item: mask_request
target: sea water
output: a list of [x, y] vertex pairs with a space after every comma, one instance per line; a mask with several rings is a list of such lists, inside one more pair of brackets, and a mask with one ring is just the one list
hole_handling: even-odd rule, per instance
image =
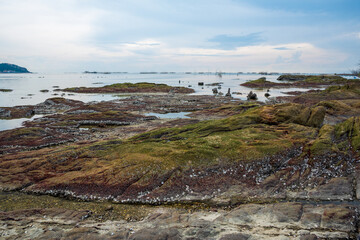
[[[264, 76], [260, 75], [250, 74], [224, 74], [220, 77], [214, 73], [194, 74], [177, 73], [169, 74], [151, 74], [129, 73], [95, 74], [74, 73], [56, 74], [49, 74], [34, 73], [30, 74], [0, 74], [0, 89], [12, 89], [12, 92], [0, 92], [0, 107], [9, 107], [21, 105], [32, 105], [40, 103], [51, 97], [62, 97], [86, 102], [95, 101], [105, 101], [119, 98], [119, 94], [84, 94], [53, 91], [59, 88], [61, 89], [71, 87], [99, 87], [110, 84], [127, 82], [132, 83], [142, 82], [161, 83], [176, 86], [188, 87], [194, 89], [196, 94], [213, 94], [212, 89], [219, 86], [206, 86], [206, 84], [221, 83], [221, 89], [217, 90], [225, 95], [230, 87], [230, 92], [235, 92], [240, 93], [231, 95], [235, 98], [246, 100], [247, 94], [251, 91], [257, 93], [259, 101], [265, 101], [266, 99], [264, 95], [268, 89], [250, 89], [239, 85], [249, 80], [254, 80]], [[305, 91], [309, 89], [287, 88], [286, 90], [274, 89], [270, 89], [270, 95], [273, 97], [287, 95], [282, 92], [291, 91]], [[278, 75], [266, 75], [267, 80], [277, 82]], [[198, 82], [203, 82], [205, 86], [200, 86]], [[41, 92], [41, 90], [48, 90], [48, 92]]]

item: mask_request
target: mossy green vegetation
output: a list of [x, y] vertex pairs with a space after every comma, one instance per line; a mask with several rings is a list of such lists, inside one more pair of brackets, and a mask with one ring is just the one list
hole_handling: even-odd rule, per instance
[[277, 80], [285, 82], [275, 82], [267, 81], [265, 77], [260, 78], [256, 80], [249, 81], [240, 85], [253, 88], [268, 88], [275, 87], [279, 88], [296, 87], [313, 87], [325, 85], [335, 85], [354, 84], [358, 83], [358, 80], [350, 79], [346, 79], [340, 76], [332, 75], [281, 75]]
[[[110, 191], [118, 191], [129, 184], [135, 189], [151, 188], [152, 184], [159, 185], [162, 179], [171, 179], [171, 176], [179, 176], [185, 171], [195, 168], [205, 168], [221, 164], [236, 164], [240, 162], [255, 162], [264, 158], [287, 152], [292, 149], [304, 145], [311, 139], [315, 139], [318, 129], [309, 123], [309, 119], [297, 120], [297, 116], [307, 108], [297, 104], [281, 104], [277, 105], [254, 107], [244, 112], [224, 119], [204, 121], [180, 127], [164, 128], [144, 133], [123, 141], [106, 141], [74, 148], [64, 147], [52, 152], [36, 156], [36, 165], [40, 167], [28, 171], [26, 161], [33, 161], [32, 157], [27, 154], [26, 160], [21, 160], [23, 168], [18, 172], [26, 172], [20, 176], [16, 175], [8, 175], [0, 177], [0, 181], [6, 185], [7, 182], [16, 183], [17, 186], [31, 182], [35, 183], [29, 189], [46, 188], [61, 188], [67, 186], [80, 194], [85, 190], [87, 194]], [[310, 116], [319, 110], [310, 108]], [[89, 185], [92, 187], [81, 187]], [[35, 184], [40, 181], [39, 185]]]
[[71, 210], [84, 210], [91, 211], [90, 220], [104, 221], [111, 220], [128, 220], [126, 221], [140, 220], [147, 216], [149, 212], [153, 210], [154, 207], [142, 205], [115, 204], [107, 202], [93, 202], [75, 201], [43, 195], [33, 195], [22, 193], [13, 193], [0, 193], [0, 211], [10, 211], [39, 208], [44, 209], [50, 209], [57, 208]]
[[290, 74], [286, 75], [282, 75], [277, 78], [277, 80], [282, 81], [292, 81], [296, 82], [297, 81], [302, 81], [308, 83], [317, 83], [321, 84], [325, 83], [329, 84], [330, 83], [343, 84], [351, 82], [355, 82], [353, 80], [349, 80], [337, 75], [293, 75]]
[[[317, 91], [307, 92], [297, 96], [291, 97], [278, 97], [281, 98], [285, 98], [292, 102], [309, 105], [315, 105], [323, 101], [340, 101], [348, 103], [352, 101], [358, 101], [360, 98], [360, 84], [350, 83], [351, 84], [340, 85], [328, 86], [325, 90], [321, 91]], [[336, 105], [336, 102], [332, 102], [331, 104]]]
[[220, 117], [222, 118], [228, 116], [230, 116], [242, 113], [249, 109], [257, 107], [258, 107], [262, 104], [255, 102], [248, 102], [250, 101], [239, 104], [226, 104], [219, 107], [218, 107], [196, 111], [192, 113], [188, 114], [188, 116], [205, 116], [208, 120], [210, 115], [211, 117], [209, 118], [213, 118], [215, 119]]
[[195, 91], [189, 88], [181, 87], [174, 87], [164, 84], [149, 83], [145, 82], [141, 82], [139, 83], [119, 83], [108, 85], [101, 87], [78, 87], [68, 88], [62, 89], [62, 91], [82, 93], [120, 93], [153, 92], [158, 92], [167, 93], [171, 92], [178, 93], [191, 93]]
[[[342, 166], [341, 173], [345, 175], [347, 164], [357, 157], [360, 146], [360, 121], [358, 116], [360, 107], [360, 87], [352, 84], [341, 86], [332, 86], [323, 91], [313, 91], [300, 96], [311, 99], [311, 104], [290, 103], [267, 105], [252, 103], [241, 105], [229, 104], [211, 109], [206, 113], [227, 112], [220, 117], [231, 115], [230, 117], [214, 120], [201, 121], [197, 119], [190, 124], [167, 128], [159, 128], [128, 138], [76, 143], [70, 145], [13, 154], [4, 154], [0, 163], [0, 188], [7, 190], [23, 189], [29, 192], [37, 192], [71, 198], [80, 198], [86, 200], [104, 200], [156, 204], [168, 201], [179, 201], [195, 199], [201, 194], [211, 197], [221, 192], [231, 185], [272, 187], [276, 179], [269, 179], [263, 182], [261, 178], [273, 173], [280, 176], [285, 175], [290, 181], [279, 186], [286, 188], [302, 177], [303, 181], [314, 170], [320, 170], [325, 166]], [[98, 106], [89, 108], [78, 107], [56, 117], [58, 126], [62, 124], [91, 125], [106, 121], [116, 121], [120, 126], [123, 119], [128, 121], [140, 117], [115, 108], [105, 108]], [[34, 136], [42, 139], [41, 129], [30, 128], [17, 132], [13, 137], [22, 139]], [[324, 170], [313, 176], [321, 178], [329, 172]], [[50, 123], [46, 123], [46, 131], [52, 127]], [[304, 163], [304, 174], [300, 169]], [[117, 83], [110, 88], [118, 88]], [[341, 170], [330, 168], [335, 171]]]
[[268, 82], [267, 80], [266, 82], [266, 77], [262, 77], [256, 80], [252, 80], [246, 82], [250, 83], [257, 83], [262, 84]]
[[327, 87], [324, 92], [325, 94], [330, 93], [334, 94], [335, 93], [341, 93], [345, 94], [345, 93], [349, 94], [352, 93], [358, 95], [360, 95], [360, 86], [356, 84], [346, 84], [344, 85], [339, 85]]
[[10, 137], [13, 138], [17, 139], [18, 138], [28, 138], [26, 139], [33, 138], [38, 138], [38, 137], [43, 135], [44, 131], [45, 132], [43, 128], [35, 127], [26, 128], [22, 127], [23, 128], [18, 128], [13, 131], [9, 131]]
[[331, 152], [333, 150], [333, 138], [334, 126], [328, 125], [324, 125], [320, 130], [318, 136], [315, 141], [312, 142], [310, 149], [312, 154], [316, 155], [320, 155]]
[[165, 207], [175, 209], [180, 212], [191, 212], [210, 209], [208, 205], [201, 203], [193, 203], [189, 204], [171, 203], [165, 204], [161, 206], [147, 205], [121, 204], [105, 201], [91, 201], [93, 202], [86, 201], [65, 199], [46, 195], [38, 195], [15, 192], [0, 192], [0, 211], [4, 212], [31, 209], [62, 209], [80, 211], [88, 211], [90, 212], [88, 220], [92, 220], [100, 222], [125, 220], [126, 221], [140, 221], [159, 208]]
[[339, 84], [343, 84], [353, 82], [353, 80], [349, 80], [344, 78], [340, 76], [334, 75], [312, 75], [304, 77], [306, 78], [303, 80], [308, 83], [326, 83]]
[[160, 84], [144, 82], [139, 82], [141, 83], [119, 83], [103, 86], [106, 88], [165, 88], [169, 89], [167, 88], [171, 87], [165, 84]]
[[265, 77], [262, 77], [256, 80], [251, 80], [246, 82], [240, 85], [243, 86], [253, 88], [263, 88], [280, 87], [289, 87], [289, 84], [285, 83], [279, 83], [268, 81], [267, 81]]
[[360, 149], [360, 117], [351, 117], [346, 120], [342, 122], [335, 125], [331, 125], [325, 124], [319, 131], [319, 133], [315, 140], [309, 143], [311, 154], [320, 156], [327, 153], [336, 152], [341, 152], [344, 154], [349, 154], [349, 150], [351, 147], [354, 152], [358, 152]]
[[335, 131], [335, 135], [337, 138], [344, 139], [349, 139], [354, 150], [358, 151], [359, 149], [360, 151], [360, 118], [358, 117], [352, 117], [337, 125], [336, 126]]
[[12, 92], [14, 90], [10, 89], [0, 89], [0, 92]]
[[[187, 162], [191, 162], [191, 166], [198, 165], [202, 165], [215, 164], [219, 158], [228, 159], [232, 161], [249, 160], [253, 160], [261, 158], [267, 155], [273, 155], [304, 141], [309, 137], [314, 137], [315, 130], [308, 123], [308, 119], [300, 125], [294, 116], [300, 110], [298, 105], [294, 104], [286, 104], [284, 105], [259, 107], [247, 110], [246, 112], [221, 120], [213, 120], [205, 121], [181, 127], [159, 129], [135, 136], [122, 144], [106, 151], [105, 154], [113, 153], [112, 159], [117, 158], [130, 159], [132, 163], [138, 157], [143, 163], [145, 159], [166, 167], [186, 166]], [[309, 110], [311, 111], [319, 112], [316, 110]], [[103, 157], [102, 152], [99, 156]]]
[[[220, 164], [233, 164], [239, 162], [250, 162], [260, 160], [266, 157], [282, 153], [297, 146], [305, 144], [308, 140], [316, 137], [317, 130], [312, 127], [294, 123], [291, 117], [282, 117], [280, 121], [276, 120], [276, 109], [284, 106], [279, 105], [274, 107], [267, 106], [251, 109], [241, 114], [220, 120], [205, 121], [177, 128], [164, 128], [139, 135], [124, 141], [106, 141], [77, 149], [64, 149], [57, 153], [44, 157], [52, 162], [61, 162], [61, 166], [56, 166], [56, 172], [62, 172], [42, 181], [42, 185], [49, 187], [61, 185], [74, 184], [79, 186], [89, 182], [98, 187], [106, 182], [106, 186], [114, 186], [124, 181], [137, 182], [131, 185], [140, 188], [147, 185], [161, 176], [179, 174], [193, 168], [204, 168]], [[286, 108], [292, 110], [290, 106]], [[74, 171], [70, 169], [79, 169]]]

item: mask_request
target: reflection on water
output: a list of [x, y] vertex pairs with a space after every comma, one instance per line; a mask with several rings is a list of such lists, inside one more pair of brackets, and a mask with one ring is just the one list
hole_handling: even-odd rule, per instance
[[0, 131], [2, 131], [16, 128], [21, 127], [22, 127], [23, 122], [28, 121], [30, 121], [36, 118], [42, 117], [42, 115], [34, 115], [33, 117], [29, 118], [23, 118], [7, 120], [0, 119]]

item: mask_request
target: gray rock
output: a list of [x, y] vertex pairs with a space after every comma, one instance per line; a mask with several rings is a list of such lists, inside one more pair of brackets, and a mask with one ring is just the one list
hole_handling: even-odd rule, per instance
[[230, 88], [228, 88], [228, 91], [225, 95], [225, 97], [231, 97]]
[[247, 100], [257, 100], [257, 94], [252, 92], [251, 90], [247, 96]]
[[136, 232], [132, 235], [131, 235], [129, 239], [132, 240], [147, 240], [151, 239], [156, 240], [180, 240], [181, 238], [178, 230], [174, 228], [169, 228], [163, 229], [154, 228], [150, 229], [142, 229]]
[[312, 190], [309, 192], [309, 196], [311, 199], [322, 200], [336, 200], [351, 199], [353, 195], [353, 188], [351, 180], [343, 177], [344, 178], [333, 178], [327, 183], [323, 185], [318, 186], [316, 189]]
[[250, 235], [246, 234], [238, 233], [234, 233], [232, 234], [228, 234], [220, 238], [220, 240], [246, 240], [250, 238]]

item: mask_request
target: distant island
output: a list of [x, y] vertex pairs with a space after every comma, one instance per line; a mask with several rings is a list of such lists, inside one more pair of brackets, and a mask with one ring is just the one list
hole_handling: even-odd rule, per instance
[[0, 73], [30, 73], [26, 68], [18, 66], [14, 64], [5, 63], [1, 63], [0, 66]]

